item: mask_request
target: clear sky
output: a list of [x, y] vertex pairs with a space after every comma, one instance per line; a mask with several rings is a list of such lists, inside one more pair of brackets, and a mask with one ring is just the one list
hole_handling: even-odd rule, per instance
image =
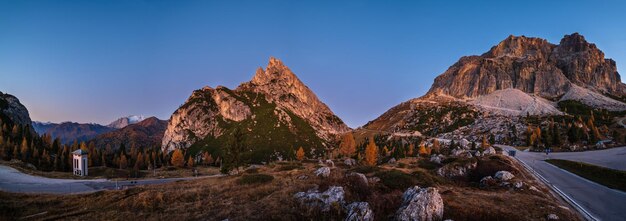
[[106, 123], [124, 115], [141, 114], [166, 119], [194, 90], [206, 86], [224, 85], [231, 88], [251, 79], [257, 67], [266, 65], [271, 55], [281, 59], [340, 117], [351, 127], [360, 126], [397, 104], [425, 93], [435, 78], [462, 56], [482, 53], [511, 34], [541, 37], [557, 44], [564, 34], [579, 32], [617, 62], [619, 69], [626, 61], [626, 4], [619, 1], [462, 1], [326, 1], [140, 1], [136, 0], [40, 1], [0, 0], [0, 91], [14, 94], [25, 104], [34, 120], [55, 122], [68, 121]]

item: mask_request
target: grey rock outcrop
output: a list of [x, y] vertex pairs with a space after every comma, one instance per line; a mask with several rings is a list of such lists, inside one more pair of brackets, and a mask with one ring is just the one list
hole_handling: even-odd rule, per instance
[[416, 186], [406, 190], [403, 195], [403, 201], [402, 205], [396, 213], [395, 218], [400, 221], [428, 221], [441, 220], [443, 217], [444, 206], [443, 201], [437, 189], [432, 187], [426, 188], [420, 188]]
[[325, 178], [330, 176], [331, 171], [329, 167], [322, 167], [318, 168], [315, 172], [316, 176], [319, 176]]
[[495, 173], [494, 177], [499, 180], [502, 181], [507, 181], [513, 179], [515, 176], [511, 173], [507, 171], [499, 171]]
[[450, 178], [465, 176], [469, 172], [477, 167], [477, 162], [473, 160], [463, 162], [459, 163], [455, 162], [448, 164], [445, 165], [437, 170], [437, 174], [440, 176]]
[[331, 207], [335, 204], [338, 206], [343, 206], [345, 202], [344, 197], [345, 193], [342, 187], [338, 186], [332, 186], [327, 190], [321, 193], [316, 190], [310, 190], [306, 192], [297, 192], [294, 196], [300, 203], [309, 207], [319, 208], [323, 211], [329, 211]]
[[563, 95], [570, 89], [572, 84], [603, 93], [609, 93], [620, 96], [626, 94], [626, 87], [621, 81], [614, 61], [610, 59], [605, 59], [604, 54], [593, 43], [588, 43], [582, 35], [575, 33], [564, 37], [558, 45], [551, 44], [544, 39], [521, 36], [510, 36], [481, 56], [467, 56], [462, 58], [441, 75], [437, 77], [428, 93], [430, 95], [448, 95], [458, 98], [472, 98], [488, 94], [500, 89], [515, 88], [527, 93], [539, 95], [546, 98], [555, 98]]
[[1, 114], [5, 116], [11, 121], [15, 124], [24, 125], [32, 125], [32, 122], [30, 118], [29, 113], [26, 107], [20, 102], [18, 98], [12, 95], [0, 92], [0, 110]]
[[346, 221], [373, 221], [374, 219], [373, 211], [370, 208], [368, 203], [366, 202], [356, 202], [349, 204], [346, 208], [348, 212], [346, 213], [348, 214], [345, 220]]

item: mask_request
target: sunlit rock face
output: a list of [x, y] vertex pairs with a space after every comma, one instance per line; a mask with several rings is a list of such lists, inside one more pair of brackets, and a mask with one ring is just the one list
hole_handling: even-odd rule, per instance
[[308, 141], [319, 139], [322, 143], [331, 142], [340, 134], [350, 130], [310, 89], [300, 81], [292, 71], [279, 60], [271, 57], [266, 69], [258, 68], [252, 80], [242, 84], [234, 90], [219, 86], [215, 89], [208, 87], [195, 91], [179, 109], [175, 111], [171, 117], [162, 142], [162, 147], [166, 152], [178, 148], [187, 148], [208, 136], [218, 138], [224, 135], [234, 125], [244, 126], [248, 132], [255, 136], [255, 129], [265, 125], [260, 121], [267, 121], [268, 117], [277, 121], [272, 121], [272, 128], [287, 127], [290, 132], [301, 135], [309, 128], [313, 129], [313, 134], [305, 134], [310, 138], [301, 138]]
[[552, 44], [543, 39], [520, 36], [510, 36], [481, 56], [467, 56], [462, 58], [441, 75], [436, 78], [428, 94], [441, 94], [448, 95], [458, 98], [471, 98], [491, 93], [497, 90], [512, 88], [518, 89], [524, 92], [538, 95], [547, 98], [556, 98], [568, 92], [573, 84], [601, 93], [608, 93], [620, 96], [625, 95], [626, 88], [621, 81], [614, 61], [610, 59], [605, 59], [603, 53], [593, 43], [588, 43], [582, 35], [575, 33], [564, 37], [558, 45]]

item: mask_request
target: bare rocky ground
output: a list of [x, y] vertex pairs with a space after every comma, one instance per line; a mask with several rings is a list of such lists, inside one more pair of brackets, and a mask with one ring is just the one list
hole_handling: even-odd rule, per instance
[[138, 187], [125, 190], [105, 191], [76, 195], [64, 195], [0, 193], [0, 220], [22, 219], [27, 220], [57, 219], [72, 220], [127, 220], [131, 219], [168, 220], [342, 220], [403, 220], [407, 217], [418, 217], [424, 220], [450, 219], [455, 220], [547, 220], [549, 216], [557, 216], [562, 220], [580, 220], [578, 216], [550, 194], [547, 189], [506, 156], [490, 155], [475, 157], [469, 155], [467, 150], [456, 150], [457, 156], [437, 156], [433, 159], [422, 157], [411, 157], [398, 160], [394, 163], [383, 163], [376, 167], [358, 165], [350, 166], [352, 161], [336, 160], [329, 162], [306, 160], [302, 162], [278, 162], [263, 166], [254, 166], [228, 177], [217, 177]]

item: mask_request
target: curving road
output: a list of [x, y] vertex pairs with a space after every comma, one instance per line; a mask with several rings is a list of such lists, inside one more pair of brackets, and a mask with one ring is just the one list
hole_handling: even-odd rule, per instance
[[[618, 190], [611, 189], [578, 176], [555, 166], [544, 161], [545, 159], [552, 158], [564, 159], [576, 161], [581, 161], [607, 167], [624, 170], [626, 158], [626, 147], [596, 151], [564, 153], [552, 153], [548, 156], [543, 153], [516, 151], [516, 158], [540, 175], [540, 179], [543, 179], [550, 186], [556, 187], [556, 192], [560, 191], [570, 198], [583, 209], [583, 214], [586, 212], [594, 218], [598, 220], [625, 220], [626, 214], [626, 193]], [[512, 146], [496, 145], [506, 150], [515, 150]]]
[[40, 193], [63, 194], [88, 193], [103, 190], [110, 190], [135, 186], [140, 185], [147, 185], [167, 183], [182, 180], [188, 180], [209, 177], [222, 176], [220, 175], [195, 177], [179, 178], [155, 179], [137, 180], [133, 183], [130, 181], [113, 181], [104, 179], [84, 180], [62, 179], [57, 179], [28, 175], [8, 166], [0, 165], [0, 191], [28, 193]]

